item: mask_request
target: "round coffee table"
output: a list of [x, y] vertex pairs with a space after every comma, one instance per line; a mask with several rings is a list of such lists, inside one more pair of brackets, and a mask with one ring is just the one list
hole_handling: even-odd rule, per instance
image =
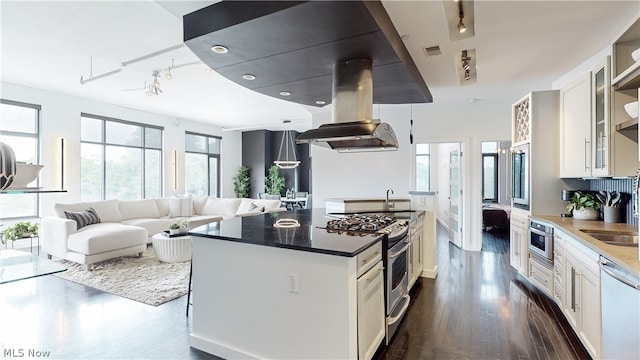
[[183, 262], [191, 260], [192, 252], [192, 241], [189, 235], [169, 237], [162, 234], [161, 232], [152, 236], [152, 243], [155, 255], [160, 261], [169, 263], [178, 262]]

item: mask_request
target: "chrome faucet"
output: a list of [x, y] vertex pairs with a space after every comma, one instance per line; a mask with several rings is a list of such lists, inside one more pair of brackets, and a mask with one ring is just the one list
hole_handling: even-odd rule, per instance
[[394, 207], [392, 203], [389, 202], [389, 192], [391, 192], [391, 194], [395, 194], [394, 193], [393, 189], [389, 188], [386, 190], [385, 207], [387, 210], [393, 207]]

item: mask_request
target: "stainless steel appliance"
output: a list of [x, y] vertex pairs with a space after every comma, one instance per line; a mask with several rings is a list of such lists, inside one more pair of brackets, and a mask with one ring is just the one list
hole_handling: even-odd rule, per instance
[[331, 214], [339, 218], [328, 221], [326, 228], [327, 232], [336, 232], [351, 236], [358, 236], [364, 233], [375, 233], [386, 234], [385, 243], [388, 249], [383, 259], [383, 263], [385, 270], [385, 285], [386, 329], [386, 345], [391, 340], [409, 306], [410, 298], [408, 291], [408, 249], [410, 245], [408, 234], [408, 221], [398, 220], [394, 217], [383, 214], [353, 214], [343, 215]]
[[530, 203], [530, 180], [529, 157], [529, 144], [524, 144], [512, 148], [511, 154], [512, 176], [511, 178], [512, 182], [512, 206], [519, 208], [528, 210]]
[[602, 332], [602, 359], [640, 359], [640, 278], [605, 258], [600, 257], [601, 281]]
[[530, 221], [528, 235], [528, 248], [530, 252], [536, 254], [549, 261], [553, 261], [553, 228], [534, 221]]

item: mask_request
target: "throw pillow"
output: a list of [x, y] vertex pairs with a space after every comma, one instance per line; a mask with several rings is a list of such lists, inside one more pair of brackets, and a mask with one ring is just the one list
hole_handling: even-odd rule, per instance
[[96, 212], [93, 208], [89, 208], [88, 210], [76, 212], [66, 211], [64, 212], [67, 219], [74, 220], [77, 224], [77, 230], [88, 225], [99, 223], [101, 222]]
[[170, 209], [169, 216], [173, 218], [174, 217], [185, 217], [192, 216], [193, 208], [193, 200], [192, 196], [188, 196], [184, 197], [175, 197], [170, 199]]
[[251, 204], [250, 202], [249, 211], [252, 212], [263, 212], [265, 211], [265, 207], [263, 206], [261, 207], [252, 202]]

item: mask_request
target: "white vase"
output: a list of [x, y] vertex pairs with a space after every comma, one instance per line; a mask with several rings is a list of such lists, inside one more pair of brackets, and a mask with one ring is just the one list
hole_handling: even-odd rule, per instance
[[573, 209], [572, 214], [573, 212], [573, 217], [574, 219], [583, 220], [597, 220], [599, 217], [599, 211], [592, 208], [587, 208], [583, 207], [579, 209]]

